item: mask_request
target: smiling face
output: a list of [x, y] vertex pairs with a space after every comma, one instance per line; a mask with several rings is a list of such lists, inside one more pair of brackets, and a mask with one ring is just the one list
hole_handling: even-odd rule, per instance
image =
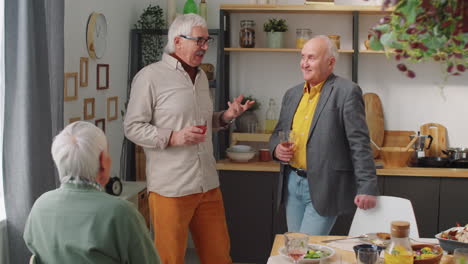
[[303, 48], [301, 54], [301, 58], [300, 65], [303, 75], [304, 80], [308, 83], [313, 86], [318, 84], [323, 81], [325, 81], [328, 77], [333, 71], [336, 59], [330, 55], [327, 42], [325, 39], [317, 38], [313, 38], [306, 43]]
[[[174, 41], [175, 47], [175, 54], [187, 64], [193, 67], [199, 66], [201, 64], [205, 54], [208, 49], [208, 45], [206, 42], [203, 46], [199, 46], [195, 40], [188, 39], [182, 38], [184, 37], [177, 36]], [[192, 28], [191, 34], [188, 36], [196, 38], [201, 37], [207, 39], [209, 36], [207, 28], [197, 26]]]

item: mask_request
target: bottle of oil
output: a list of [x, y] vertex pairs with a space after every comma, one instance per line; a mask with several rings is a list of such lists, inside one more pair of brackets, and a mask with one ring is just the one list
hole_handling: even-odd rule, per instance
[[276, 104], [274, 99], [272, 97], [269, 102], [269, 104], [268, 108], [266, 112], [265, 129], [265, 133], [272, 133], [278, 121], [277, 119], [276, 108]]
[[414, 264], [413, 256], [413, 252], [409, 238], [409, 229], [410, 225], [409, 222], [403, 221], [393, 221], [391, 224], [391, 242], [389, 246], [385, 249], [384, 258], [384, 264]]

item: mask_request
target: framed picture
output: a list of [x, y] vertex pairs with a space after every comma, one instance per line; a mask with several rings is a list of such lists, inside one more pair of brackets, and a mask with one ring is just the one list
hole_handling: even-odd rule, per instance
[[103, 119], [99, 119], [95, 120], [95, 124], [97, 127], [102, 129], [105, 134], [105, 118], [101, 118]]
[[88, 77], [89, 59], [86, 57], [81, 57], [80, 60], [80, 87], [87, 87], [88, 85]]
[[78, 83], [78, 73], [76, 72], [69, 72], [64, 74], [64, 101], [68, 101], [77, 100], [78, 96], [78, 89], [77, 91]]
[[73, 117], [69, 118], [69, 124], [73, 123], [74, 122], [82, 120], [81, 119], [81, 117]]
[[95, 116], [95, 98], [85, 98], [84, 101], [84, 120], [86, 120], [93, 119]]
[[118, 117], [118, 97], [116, 96], [114, 97], [108, 97], [107, 100], [107, 121], [112, 121], [117, 119]]
[[98, 90], [107, 89], [109, 88], [109, 64], [97, 64], [97, 75], [96, 73], [97, 79], [97, 88]]

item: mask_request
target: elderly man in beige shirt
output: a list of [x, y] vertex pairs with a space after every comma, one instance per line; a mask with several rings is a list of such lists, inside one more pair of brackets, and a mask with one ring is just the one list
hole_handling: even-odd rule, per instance
[[[208, 81], [205, 73], [198, 68], [212, 40], [208, 33], [206, 22], [199, 15], [187, 14], [176, 18], [170, 28], [168, 34], [168, 43], [161, 61], [145, 67], [134, 78], [124, 126], [125, 135], [133, 142], [143, 147], [146, 155], [146, 168], [151, 219], [155, 232], [155, 245], [160, 255], [162, 263], [183, 264], [189, 228], [201, 262], [217, 264], [232, 263], [229, 253], [230, 247], [223, 204], [215, 162], [211, 137], [213, 131], [224, 127], [250, 107], [255, 102], [251, 101], [241, 104], [243, 96], [236, 97], [232, 103], [228, 102], [228, 110], [221, 112], [213, 112], [213, 103], [210, 95]], [[200, 120], [206, 120], [206, 131], [196, 126]]]

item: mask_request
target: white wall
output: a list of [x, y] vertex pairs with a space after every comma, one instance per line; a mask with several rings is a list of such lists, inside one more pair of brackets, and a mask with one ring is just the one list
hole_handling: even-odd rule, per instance
[[[466, 133], [468, 126], [468, 108], [465, 104], [468, 100], [468, 72], [461, 76], [450, 77], [442, 90], [439, 87], [443, 79], [440, 65], [434, 62], [409, 66], [417, 73], [416, 79], [409, 79], [398, 71], [393, 60], [388, 60], [383, 54], [361, 54], [359, 58], [359, 73], [358, 82], [364, 92], [375, 92], [380, 96], [383, 105], [385, 118], [385, 130], [419, 130], [419, 126], [425, 123], [434, 122], [439, 123], [447, 127], [448, 137], [447, 142], [450, 147], [468, 147], [468, 137]], [[236, 96], [241, 93], [255, 95], [262, 103], [262, 107], [258, 112], [259, 119], [263, 121], [269, 98], [275, 98], [278, 106], [285, 91], [293, 85], [301, 82], [301, 77], [299, 65], [299, 54], [291, 53], [273, 53], [231, 52], [231, 96]], [[231, 24], [233, 33], [231, 37], [233, 46], [237, 47], [239, 23], [240, 19], [254, 19], [256, 23], [256, 41], [258, 47], [266, 44], [262, 26], [265, 20], [270, 17], [286, 18], [290, 27], [287, 37], [286, 46], [294, 48], [295, 29], [301, 27], [311, 28], [314, 34], [341, 34], [341, 47], [351, 49], [352, 20], [351, 15], [316, 14], [312, 15], [290, 14], [232, 14]], [[207, 0], [209, 17], [208, 22], [210, 28], [219, 28], [219, 4], [248, 3], [248, 0]], [[360, 37], [361, 49], [364, 49], [363, 43], [367, 36], [367, 30], [381, 18], [376, 15], [360, 15]], [[340, 58], [335, 73], [351, 79], [351, 54], [340, 54]], [[297, 0], [278, 0], [279, 3], [297, 3]], [[183, 5], [184, 0], [178, 0], [179, 6]]]
[[[106, 134], [108, 138], [110, 151], [113, 162], [111, 176], [119, 176], [120, 156], [123, 136], [122, 118], [120, 113], [126, 100], [130, 31], [143, 11], [149, 4], [158, 5], [165, 9], [166, 1], [147, 0], [65, 0], [65, 72], [79, 72], [80, 57], [89, 57], [89, 72], [88, 87], [78, 87], [78, 100], [64, 102], [64, 125], [68, 124], [69, 118], [79, 116], [83, 119], [83, 98], [95, 97], [95, 118], [87, 121], [94, 123], [95, 119], [106, 118], [107, 104], [107, 97], [119, 96], [119, 103], [118, 120], [106, 122]], [[103, 13], [106, 17], [108, 26], [107, 48], [104, 57], [96, 60], [90, 58], [86, 48], [86, 26], [89, 15], [93, 12]], [[110, 88], [105, 90], [96, 90], [96, 67], [97, 63], [110, 65]]]

